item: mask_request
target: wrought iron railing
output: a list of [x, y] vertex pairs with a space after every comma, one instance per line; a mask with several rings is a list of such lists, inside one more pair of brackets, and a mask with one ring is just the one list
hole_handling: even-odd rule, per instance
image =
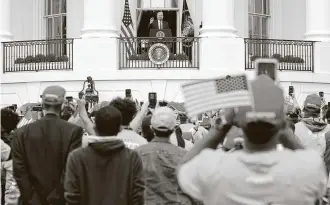
[[73, 70], [73, 39], [49, 39], [47, 40], [19, 41], [7, 42], [3, 42], [3, 72], [11, 72], [34, 71], [59, 70]]
[[296, 71], [314, 71], [314, 42], [310, 41], [281, 40], [271, 39], [245, 39], [245, 66], [246, 70], [255, 68], [255, 60], [262, 57], [265, 58], [274, 58], [278, 59], [279, 63], [279, 70]]
[[130, 69], [153, 68], [157, 69], [168, 68], [199, 69], [199, 38], [195, 37], [191, 37], [187, 38], [183, 37], [174, 37], [154, 38], [137, 37], [133, 38], [120, 38], [119, 43], [119, 69]]

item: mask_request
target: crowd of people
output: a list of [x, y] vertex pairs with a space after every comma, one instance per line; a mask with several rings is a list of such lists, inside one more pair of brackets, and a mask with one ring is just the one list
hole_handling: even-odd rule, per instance
[[[146, 101], [139, 109], [131, 98], [116, 98], [108, 102], [104, 101], [91, 112], [86, 109], [86, 100], [78, 99], [68, 105], [65, 98], [66, 90], [59, 86], [49, 86], [42, 93], [42, 111], [37, 120], [18, 128], [19, 116], [12, 108], [2, 108], [1, 114], [1, 204], [10, 205], [134, 205], [172, 204], [189, 205], [201, 204], [250, 205], [285, 204], [289, 205], [316, 204], [326, 203], [328, 199], [327, 181], [330, 169], [330, 111], [325, 104], [323, 98], [316, 94], [308, 95], [304, 104], [301, 108], [292, 94], [293, 108], [288, 108], [282, 89], [267, 76], [262, 75], [253, 80], [266, 88], [253, 90], [264, 97], [265, 106], [255, 108], [255, 113], [241, 117], [239, 108], [225, 108], [210, 117], [211, 127], [206, 129], [197, 121], [188, 120], [177, 125], [175, 114], [171, 108], [157, 105], [153, 110]], [[269, 92], [268, 88], [275, 89], [279, 95]], [[279, 103], [269, 103], [275, 97]]]

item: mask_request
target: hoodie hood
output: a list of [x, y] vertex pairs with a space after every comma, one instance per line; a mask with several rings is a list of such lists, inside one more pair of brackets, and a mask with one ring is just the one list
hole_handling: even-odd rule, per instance
[[115, 136], [111, 137], [90, 136], [89, 136], [88, 137], [88, 146], [98, 153], [102, 154], [101, 155], [110, 153], [124, 148], [125, 146], [124, 142], [116, 137]]
[[302, 121], [310, 131], [314, 133], [316, 132], [320, 132], [324, 130], [327, 126], [327, 124], [322, 120], [318, 118], [306, 118], [302, 119]]

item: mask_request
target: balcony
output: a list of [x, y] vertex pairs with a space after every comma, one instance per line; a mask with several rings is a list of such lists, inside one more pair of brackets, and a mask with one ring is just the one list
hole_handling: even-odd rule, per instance
[[137, 37], [133, 38], [119, 38], [119, 69], [175, 69], [199, 69], [199, 38], [195, 37], [183, 38], [185, 37], [166, 37], [161, 39], [157, 38], [150, 38]]
[[254, 61], [258, 58], [274, 58], [278, 59], [279, 63], [279, 70], [284, 71], [305, 71], [314, 72], [314, 42], [310, 41], [282, 40], [269, 39], [245, 39], [245, 70], [255, 69], [255, 65]]
[[48, 40], [20, 41], [6, 42], [3, 43], [3, 73], [10, 72], [37, 71], [60, 70], [73, 70], [73, 39], [50, 39]]

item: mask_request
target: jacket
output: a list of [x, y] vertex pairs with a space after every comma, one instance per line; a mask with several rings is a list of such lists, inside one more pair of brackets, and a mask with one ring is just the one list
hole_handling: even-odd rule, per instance
[[176, 169], [184, 155], [188, 152], [180, 147], [174, 145], [169, 142], [169, 138], [165, 138], [155, 137], [149, 144], [141, 146], [136, 149], [141, 157], [142, 159], [144, 170], [144, 177], [146, 185], [145, 198], [145, 205], [164, 204], [190, 205], [195, 202], [187, 195], [183, 193], [179, 186], [176, 175]]
[[[157, 19], [151, 24], [149, 24], [149, 30], [152, 29], [160, 29], [158, 24], [158, 20]], [[163, 20], [162, 22], [163, 24], [163, 29], [169, 29], [169, 26], [168, 22]]]
[[39, 120], [20, 128], [13, 134], [12, 151], [14, 177], [20, 190], [22, 199], [25, 205], [51, 205], [63, 204], [64, 202], [63, 180], [66, 162], [69, 153], [73, 150], [81, 146], [81, 142], [83, 132], [82, 128], [62, 120], [57, 116], [52, 114], [48, 114]]
[[143, 196], [144, 190], [144, 184], [142, 176], [142, 163], [140, 158], [137, 153], [133, 150], [126, 148], [124, 142], [114, 136], [112, 140], [102, 141], [91, 143], [85, 148], [80, 148], [72, 152], [68, 159], [65, 177], [65, 182], [64, 184], [66, 205], [107, 205], [111, 204], [120, 205], [144, 205], [144, 200]]

